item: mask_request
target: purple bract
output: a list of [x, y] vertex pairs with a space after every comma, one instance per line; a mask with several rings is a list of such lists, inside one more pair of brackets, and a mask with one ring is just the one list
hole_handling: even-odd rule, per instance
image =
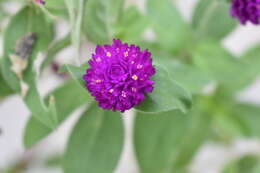
[[83, 78], [86, 82], [86, 86], [89, 91], [94, 98], [99, 102], [99, 106], [105, 109], [111, 109], [114, 111], [119, 110], [122, 112], [128, 110], [137, 105], [145, 99], [145, 93], [152, 92], [154, 87], [153, 86], [155, 82], [149, 79], [155, 74], [155, 69], [152, 64], [151, 53], [147, 50], [141, 51], [139, 47], [135, 45], [128, 45], [127, 43], [123, 43], [119, 40], [114, 40], [112, 45], [97, 46], [96, 49], [95, 54], [92, 54], [92, 58], [89, 62], [90, 68], [86, 70], [86, 73]]
[[232, 16], [238, 18], [242, 24], [246, 24], [249, 21], [253, 23], [254, 24], [259, 24], [260, 22], [260, 0], [232, 0], [231, 13]]

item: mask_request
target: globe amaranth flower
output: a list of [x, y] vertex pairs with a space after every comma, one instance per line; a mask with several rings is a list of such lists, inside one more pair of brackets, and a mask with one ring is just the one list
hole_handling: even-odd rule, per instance
[[128, 45], [127, 43], [123, 43], [119, 40], [114, 40], [112, 45], [97, 46], [96, 49], [95, 54], [92, 54], [92, 59], [88, 61], [90, 68], [86, 70], [86, 73], [83, 77], [86, 83], [87, 88], [93, 97], [99, 102], [99, 106], [105, 109], [111, 109], [114, 111], [119, 110], [123, 112], [130, 109], [145, 99], [145, 94], [153, 91], [153, 86], [155, 82], [150, 79], [155, 73], [155, 69], [152, 64], [151, 53], [147, 50], [141, 51], [139, 47], [135, 45]]
[[253, 23], [254, 24], [259, 24], [260, 22], [260, 0], [232, 0], [231, 11], [231, 15], [234, 17], [238, 18], [242, 24], [246, 24], [249, 21]]

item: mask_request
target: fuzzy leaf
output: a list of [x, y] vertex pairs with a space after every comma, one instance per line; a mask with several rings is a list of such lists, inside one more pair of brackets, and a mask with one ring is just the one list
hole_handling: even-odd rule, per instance
[[88, 172], [97, 173], [113, 173], [115, 168], [117, 164], [122, 150], [123, 144], [123, 124], [121, 114], [117, 112], [105, 111], [101, 109], [95, 105], [92, 105], [81, 117], [74, 128], [70, 137], [65, 154], [64, 159], [63, 167], [65, 173], [84, 173]]
[[[76, 109], [80, 106], [84, 104], [87, 104], [91, 102], [90, 96], [86, 90], [79, 87], [78, 88], [78, 84], [74, 81], [69, 81], [59, 88], [56, 89], [50, 94], [55, 97], [56, 101], [57, 118], [58, 120], [57, 125], [53, 128], [58, 128], [59, 125]], [[24, 143], [25, 147], [29, 148], [36, 144], [45, 137], [49, 135], [52, 131], [53, 130], [47, 127], [36, 119], [35, 120], [36, 115], [32, 115], [28, 122], [27, 123], [24, 134]], [[77, 99], [74, 98], [76, 97]]]
[[171, 110], [178, 109], [184, 112], [186, 112], [191, 107], [192, 103], [192, 99], [190, 93], [188, 92], [177, 83], [169, 76], [168, 72], [159, 66], [157, 67], [156, 68], [156, 73], [152, 79], [154, 82], [155, 80], [154, 91], [151, 93], [147, 94], [145, 99], [136, 109], [141, 111], [144, 112], [149, 112], [151, 113], [167, 111]]
[[[36, 83], [37, 81], [37, 76], [33, 65], [38, 53], [47, 49], [48, 45], [53, 39], [53, 29], [51, 24], [47, 22], [45, 17], [42, 12], [32, 6], [26, 6], [17, 13], [11, 20], [6, 30], [4, 37], [4, 56], [1, 60], [1, 67], [2, 73], [4, 78], [11, 88], [17, 92], [20, 92], [23, 96], [25, 103], [30, 110], [36, 118], [49, 127], [54, 127], [56, 122], [56, 117], [55, 100], [52, 98], [49, 103], [45, 105], [38, 91]], [[36, 37], [32, 45], [25, 47], [25, 45], [20, 45], [21, 48], [17, 49], [18, 43], [24, 40], [27, 35], [34, 33]], [[22, 61], [25, 65], [24, 70], [19, 70], [15, 73], [13, 69], [14, 65], [15, 65], [21, 68], [21, 63]], [[27, 54], [26, 57], [20, 57], [20, 54], [24, 54], [24, 52]], [[16, 57], [15, 61], [11, 61], [12, 57]], [[32, 50], [31, 52], [27, 49]], [[17, 52], [18, 49], [20, 52]]]
[[177, 170], [185, 170], [185, 166], [189, 163], [200, 145], [204, 142], [205, 138], [208, 136], [208, 132], [210, 127], [210, 117], [203, 112], [196, 110], [195, 106], [192, 111], [187, 114], [184, 114], [179, 111], [173, 111], [161, 113], [152, 114], [138, 113], [135, 120], [134, 137], [134, 144], [138, 162], [142, 173], [156, 173], [160, 172], [167, 173], [175, 172]]

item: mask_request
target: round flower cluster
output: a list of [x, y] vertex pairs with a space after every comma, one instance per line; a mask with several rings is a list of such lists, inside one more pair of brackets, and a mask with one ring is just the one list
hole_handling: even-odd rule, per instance
[[155, 75], [155, 69], [152, 64], [151, 53], [147, 50], [141, 51], [139, 47], [135, 45], [128, 45], [127, 43], [123, 43], [119, 40], [114, 40], [112, 45], [97, 46], [96, 49], [95, 54], [92, 54], [92, 58], [89, 62], [90, 68], [86, 70], [86, 74], [82, 77], [86, 82], [86, 86], [89, 91], [95, 99], [99, 102], [99, 106], [105, 109], [111, 109], [114, 111], [118, 110], [122, 112], [130, 109], [145, 99], [145, 93], [152, 92], [153, 90], [154, 81], [150, 80], [151, 76]]
[[238, 18], [242, 24], [247, 24], [245, 23], [249, 21], [252, 22], [254, 24], [259, 24], [260, 22], [260, 0], [232, 0], [231, 13], [232, 16]]

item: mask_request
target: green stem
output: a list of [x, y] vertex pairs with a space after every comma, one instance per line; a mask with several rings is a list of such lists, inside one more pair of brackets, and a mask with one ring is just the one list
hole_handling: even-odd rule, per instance
[[86, 0], [78, 0], [78, 9], [77, 7], [78, 12], [76, 16], [76, 14], [73, 0], [65, 0], [66, 5], [68, 10], [70, 19], [71, 37], [72, 42], [76, 49], [76, 60], [79, 67], [81, 63], [80, 60], [80, 54], [81, 36], [81, 29], [83, 18], [85, 6]]
[[80, 59], [80, 51], [81, 39], [81, 35], [82, 21], [84, 13], [85, 6], [86, 0], [79, 0], [78, 7], [79, 11], [77, 17], [75, 25], [75, 29], [74, 40], [75, 40], [74, 44], [76, 48], [78, 63], [79, 66], [81, 64]]

